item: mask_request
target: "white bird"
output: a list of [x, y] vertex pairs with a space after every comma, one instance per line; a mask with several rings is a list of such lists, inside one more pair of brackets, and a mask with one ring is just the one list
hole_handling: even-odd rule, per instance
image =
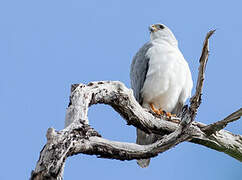
[[[184, 58], [178, 47], [178, 42], [169, 28], [162, 24], [154, 24], [149, 27], [150, 33], [150, 41], [143, 45], [143, 46], [136, 54], [132, 61], [130, 74], [131, 84], [136, 99], [144, 108], [153, 110], [156, 113], [161, 115], [164, 110], [167, 116], [171, 116], [171, 114], [179, 114], [186, 100], [190, 97], [193, 84], [191, 73], [188, 64]], [[136, 143], [141, 145], [150, 144], [156, 141], [158, 137], [153, 134], [147, 134], [137, 128], [137, 138]], [[149, 165], [150, 159], [141, 159], [136, 162], [142, 167], [146, 167]]]

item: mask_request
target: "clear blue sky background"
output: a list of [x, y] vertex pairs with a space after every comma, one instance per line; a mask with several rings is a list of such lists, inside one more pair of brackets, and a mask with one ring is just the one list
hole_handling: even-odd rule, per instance
[[[209, 0], [195, 1], [157, 1], [99, 0], [93, 1], [65, 0], [1, 0], [0, 5], [0, 110], [1, 118], [0, 179], [28, 179], [31, 171], [35, 166], [41, 149], [46, 142], [45, 136], [47, 128], [53, 127], [60, 131], [64, 125], [64, 120], [71, 84], [102, 80], [118, 80], [123, 82], [130, 88], [129, 73], [131, 60], [135, 53], [145, 42], [149, 40], [148, 25], [159, 22], [163, 23], [170, 27], [178, 39], [180, 48], [189, 63], [195, 82], [197, 74], [198, 62], [201, 51], [202, 43], [207, 32], [213, 28], [217, 29], [216, 34], [211, 38], [210, 45], [211, 53], [208, 64], [202, 104], [199, 110], [197, 120], [207, 124], [223, 118], [240, 107], [242, 103], [242, 72], [242, 20], [242, 3], [238, 1], [213, 1]], [[191, 179], [202, 180], [206, 179], [233, 180], [242, 180], [242, 163], [224, 154], [190, 143], [183, 143], [153, 159], [148, 169], [140, 169], [134, 161], [127, 161], [123, 162], [115, 160], [98, 159], [94, 156], [78, 155], [67, 159], [64, 175], [64, 179], [125, 179]], [[91, 108], [89, 112], [90, 123], [95, 128], [106, 138], [123, 141], [135, 142], [135, 128], [126, 125], [124, 120], [110, 107], [102, 105], [98, 105]], [[242, 134], [242, 119], [225, 128], [235, 133]]]

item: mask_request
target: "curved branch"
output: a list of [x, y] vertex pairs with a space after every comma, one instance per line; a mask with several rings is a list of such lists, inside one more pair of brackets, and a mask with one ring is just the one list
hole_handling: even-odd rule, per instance
[[[218, 132], [209, 136], [201, 130], [207, 125], [197, 122], [193, 122], [183, 136], [179, 136], [182, 126], [180, 126], [176, 123], [165, 120], [163, 117], [159, 118], [154, 116], [144, 109], [138, 104], [133, 96], [132, 91], [119, 82], [114, 82], [109, 81], [105, 82], [93, 82], [88, 85], [79, 84], [71, 94], [71, 101], [66, 114], [67, 121], [73, 121], [70, 125], [58, 133], [54, 129], [49, 129], [47, 133], [47, 143], [41, 153], [40, 158], [34, 171], [32, 177], [35, 177], [39, 175], [48, 177], [50, 176], [61, 177], [62, 172], [65, 159], [69, 156], [80, 153], [95, 155], [105, 158], [109, 158], [123, 160], [128, 160], [152, 157], [169, 149], [179, 143], [184, 141], [188, 141], [206, 146], [213, 149], [224, 152], [237, 159], [242, 161], [242, 137], [238, 135], [234, 135], [224, 130]], [[166, 135], [160, 140], [153, 144], [149, 145], [139, 145], [131, 143], [124, 143], [111, 141], [101, 138], [99, 134], [88, 125], [87, 111], [89, 106], [99, 103], [109, 104], [124, 117], [128, 124], [138, 127], [148, 132], [164, 135], [160, 132], [165, 131], [170, 135]], [[54, 158], [50, 161], [49, 157], [57, 157], [59, 158]]]
[[241, 135], [237, 135], [225, 130], [221, 130], [211, 135], [206, 135], [205, 133], [201, 136], [198, 138], [194, 137], [190, 142], [198, 144], [203, 145], [211, 149], [213, 149], [217, 151], [222, 152], [236, 159], [241, 162], [242, 162], [242, 137]]
[[[91, 100], [89, 106], [93, 104], [102, 103], [111, 105], [126, 121], [128, 125], [132, 125], [143, 130], [148, 133], [152, 133], [162, 135], [171, 133], [177, 130], [179, 126], [178, 123], [167, 121], [166, 117], [156, 117], [143, 108], [138, 104], [133, 96], [132, 91], [124, 86], [121, 82], [115, 82], [108, 81], [104, 82], [93, 82], [86, 86], [82, 84], [76, 88], [73, 94], [83, 94], [83, 98], [84, 97]], [[206, 129], [206, 127], [210, 127], [212, 125], [208, 125], [198, 122], [193, 122], [186, 132], [191, 138], [190, 142], [196, 143], [210, 148], [219, 151], [223, 152], [235, 158], [240, 161], [242, 161], [242, 136], [233, 134], [229, 132], [224, 130], [220, 130], [219, 132], [215, 132], [211, 135]], [[238, 119], [241, 115], [238, 110], [237, 113], [233, 113], [233, 116], [231, 115], [226, 118], [231, 120], [230, 116]], [[186, 112], [186, 116], [182, 118], [185, 119], [185, 117], [190, 118]], [[92, 98], [87, 98], [88, 93]], [[68, 108], [72, 109], [72, 105]], [[78, 121], [78, 118], [75, 120]], [[85, 91], [86, 93], [82, 92]]]
[[[62, 179], [64, 167], [65, 159], [70, 156], [81, 153], [93, 155], [98, 155], [99, 157], [106, 158], [124, 160], [140, 159], [153, 157], [169, 149], [182, 142], [187, 141], [203, 145], [212, 149], [223, 152], [242, 162], [242, 137], [221, 129], [224, 125], [241, 116], [241, 113], [227, 117], [223, 120], [208, 126], [204, 124], [194, 121], [199, 106], [201, 102], [201, 96], [204, 78], [204, 74], [208, 56], [208, 40], [214, 31], [210, 31], [205, 38], [202, 54], [200, 59], [200, 63], [198, 79], [195, 95], [191, 99], [191, 103], [190, 107], [184, 109], [181, 119], [174, 117], [168, 120], [166, 116], [155, 116], [140, 106], [136, 101], [133, 95], [133, 92], [120, 82], [116, 81], [107, 81], [93, 82], [86, 85], [82, 84], [72, 85], [71, 91], [70, 102], [66, 114], [66, 120], [65, 122], [66, 128], [58, 132], [50, 127], [47, 132], [47, 142], [40, 154], [40, 157], [35, 169], [31, 175], [31, 179]], [[90, 105], [99, 104], [107, 104], [113, 107], [126, 121], [128, 125], [132, 125], [148, 133], [153, 133], [162, 136], [159, 140], [152, 144], [148, 145], [138, 145], [133, 143], [129, 143], [110, 141], [103, 138], [93, 129], [88, 125], [88, 109]]]

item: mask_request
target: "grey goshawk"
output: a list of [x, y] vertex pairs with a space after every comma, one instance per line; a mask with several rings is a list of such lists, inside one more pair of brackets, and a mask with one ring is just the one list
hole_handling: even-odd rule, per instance
[[[150, 41], [143, 45], [136, 54], [133, 59], [131, 66], [130, 79], [131, 77], [131, 84], [136, 100], [145, 108], [153, 111], [158, 114], [162, 114], [164, 110], [169, 117], [171, 114], [179, 114], [186, 100], [190, 97], [193, 84], [190, 70], [188, 64], [184, 58], [178, 47], [178, 43], [175, 37], [169, 28], [162, 24], [154, 24], [149, 27], [150, 33]], [[142, 145], [150, 144], [156, 141], [158, 137], [153, 134], [147, 134], [137, 128], [137, 138], [136, 143]], [[150, 159], [141, 159], [136, 162], [142, 167], [146, 167], [149, 165]]]

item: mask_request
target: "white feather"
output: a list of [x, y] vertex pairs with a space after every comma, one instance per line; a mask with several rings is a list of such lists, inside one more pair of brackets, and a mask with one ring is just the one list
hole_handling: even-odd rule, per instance
[[141, 91], [141, 95], [143, 98], [143, 106], [148, 108], [150, 103], [153, 103], [157, 109], [160, 109], [170, 112], [174, 109], [178, 102], [184, 104], [186, 100], [190, 97], [193, 84], [189, 67], [187, 63], [179, 49], [175, 37], [170, 30], [166, 26], [165, 30], [167, 31], [162, 30], [151, 34], [151, 42], [153, 45], [147, 52], [146, 56], [150, 58], [149, 62], [149, 66], [144, 85]]
[[[180, 113], [178, 112], [184, 104], [186, 100], [190, 97], [193, 83], [189, 67], [178, 47], [178, 43], [175, 37], [169, 28], [164, 25], [158, 24], [151, 26], [151, 40], [147, 43], [138, 51], [133, 60], [131, 67], [131, 85], [134, 91], [134, 94], [138, 102], [143, 102], [142, 107], [149, 109], [152, 102], [156, 109], [161, 109], [170, 112]], [[141, 145], [153, 143], [157, 138], [157, 136], [153, 134], [147, 134], [141, 130], [137, 129], [137, 138], [136, 142]], [[137, 161], [141, 167], [146, 167], [149, 165], [150, 159], [142, 159]]]

